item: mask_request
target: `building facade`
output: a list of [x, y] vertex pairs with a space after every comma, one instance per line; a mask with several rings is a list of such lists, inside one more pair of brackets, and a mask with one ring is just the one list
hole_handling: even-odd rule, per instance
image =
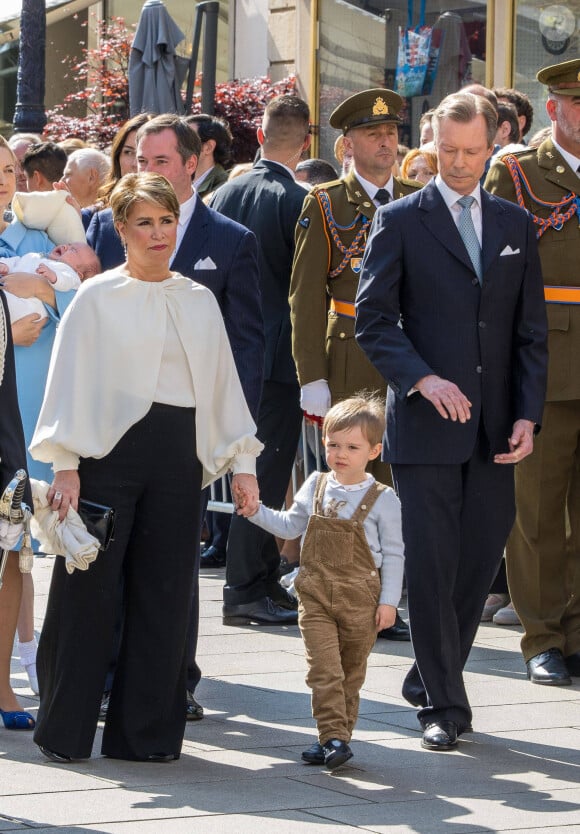
[[[544, 105], [545, 89], [535, 81], [536, 72], [543, 66], [580, 56], [580, 0], [552, 3], [540, 0], [450, 0], [442, 13], [440, 0], [347, 0], [219, 0], [217, 81], [269, 75], [274, 82], [295, 73], [300, 94], [309, 101], [316, 126], [315, 152], [331, 161], [336, 132], [328, 127], [328, 116], [339, 101], [355, 91], [369, 87], [395, 85], [399, 28], [408, 26], [409, 6], [414, 7], [413, 25], [418, 25], [421, 6], [425, 8], [424, 21], [432, 28], [439, 47], [438, 60], [430, 93], [409, 98], [405, 109], [402, 140], [417, 144], [419, 116], [447, 94], [474, 80], [489, 86], [513, 86], [528, 94], [536, 110], [532, 132], [548, 124]], [[131, 23], [137, 23], [143, 0], [46, 0], [48, 17], [47, 40], [47, 109], [63, 99], [71, 80], [64, 77], [62, 59], [71, 53], [71, 43], [93, 45], [91, 21], [116, 15]], [[9, 124], [15, 101], [19, 0], [3, 0], [0, 16], [0, 119]], [[166, 7], [186, 36], [179, 49], [183, 55], [190, 55], [195, 18], [195, 4], [182, 0], [165, 0]]]

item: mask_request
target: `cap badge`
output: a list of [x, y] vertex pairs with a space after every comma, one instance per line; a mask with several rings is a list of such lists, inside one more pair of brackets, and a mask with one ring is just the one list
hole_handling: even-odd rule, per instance
[[580, 70], [577, 75], [577, 81], [580, 81]]
[[377, 97], [373, 106], [372, 111], [373, 116], [378, 116], [385, 115], [389, 114], [389, 109], [387, 105], [382, 97]]

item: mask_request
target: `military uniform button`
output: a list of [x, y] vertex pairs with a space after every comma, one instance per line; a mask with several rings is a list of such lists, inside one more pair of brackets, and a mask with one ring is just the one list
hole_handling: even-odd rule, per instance
[[344, 332], [340, 332], [339, 334], [339, 338], [341, 339], [345, 339], [346, 338], [346, 334]]

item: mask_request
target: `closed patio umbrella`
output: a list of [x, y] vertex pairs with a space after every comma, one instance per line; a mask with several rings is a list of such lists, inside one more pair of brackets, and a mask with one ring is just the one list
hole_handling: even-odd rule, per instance
[[141, 112], [182, 114], [184, 109], [180, 91], [188, 61], [177, 56], [175, 51], [176, 46], [186, 37], [169, 14], [162, 0], [147, 0], [142, 8], [130, 54], [129, 67], [129, 96], [131, 117]]

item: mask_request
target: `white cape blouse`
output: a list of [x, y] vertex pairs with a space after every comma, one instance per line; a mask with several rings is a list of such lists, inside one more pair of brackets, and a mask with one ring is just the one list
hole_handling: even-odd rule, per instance
[[178, 274], [157, 283], [134, 279], [116, 270], [111, 270], [82, 284], [60, 322], [53, 349], [44, 398], [29, 451], [36, 460], [52, 463], [55, 471], [78, 468], [79, 457], [102, 458], [108, 454], [129, 428], [146, 415], [154, 399], [165, 339], [166, 311], [171, 316], [187, 357], [196, 401], [195, 421], [198, 458], [203, 467], [203, 486], [207, 485], [230, 469], [234, 473], [255, 473], [255, 460], [264, 446], [255, 437], [256, 429], [245, 400], [218, 304], [210, 290]]

